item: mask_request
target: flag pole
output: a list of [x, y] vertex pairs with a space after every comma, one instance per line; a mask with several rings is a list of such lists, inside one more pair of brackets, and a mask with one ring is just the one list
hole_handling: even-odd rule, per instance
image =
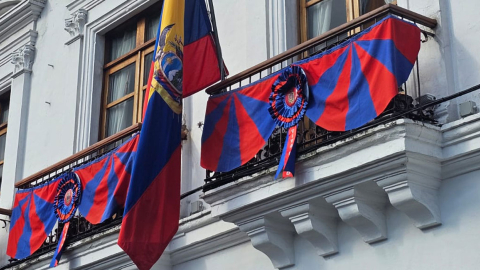
[[213, 29], [214, 41], [215, 41], [217, 56], [219, 69], [220, 71], [220, 76], [222, 81], [225, 80], [225, 71], [223, 59], [221, 49], [219, 42], [218, 34], [215, 16], [214, 8], [213, 4], [213, 0], [208, 0], [210, 11], [210, 17]]

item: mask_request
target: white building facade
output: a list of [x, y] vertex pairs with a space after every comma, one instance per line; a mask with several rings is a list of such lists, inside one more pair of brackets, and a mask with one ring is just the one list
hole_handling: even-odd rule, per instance
[[[201, 92], [184, 100], [184, 124], [187, 134], [182, 143], [182, 193], [205, 185], [204, 189], [182, 198], [179, 230], [153, 269], [165, 270], [348, 269], [479, 269], [480, 258], [477, 254], [480, 199], [480, 115], [474, 104], [480, 104], [480, 89], [453, 98], [453, 95], [480, 83], [480, 18], [475, 0], [409, 0], [387, 1], [337, 0], [213, 0], [219, 37], [224, 59], [230, 74], [226, 84], [232, 89], [261, 77], [300, 58], [311, 49], [308, 42], [316, 38], [314, 50], [328, 48], [333, 37], [347, 38], [390, 12], [414, 22], [425, 32], [416, 66], [402, 90], [414, 100], [412, 106], [422, 106], [421, 99], [430, 96], [447, 99], [437, 105], [383, 121], [351, 134], [311, 133], [306, 123], [297, 161], [295, 177], [277, 180], [273, 178], [277, 163], [257, 160], [259, 167], [220, 175], [206, 172], [200, 165], [201, 138], [208, 93]], [[3, 153], [0, 193], [0, 269], [48, 269], [55, 245], [46, 243], [37, 253], [24, 260], [13, 261], [6, 255], [9, 221], [15, 193], [20, 184], [24, 187], [40, 179], [44, 180], [78, 164], [77, 160], [94, 158], [94, 154], [137, 131], [149, 54], [153, 51], [151, 28], [158, 22], [161, 0], [0, 0], [0, 149]], [[117, 244], [121, 218], [113, 217], [108, 224], [95, 227], [78, 222], [77, 234], [73, 234], [57, 269], [137, 269]], [[132, 86], [128, 91], [116, 90], [115, 82]]]

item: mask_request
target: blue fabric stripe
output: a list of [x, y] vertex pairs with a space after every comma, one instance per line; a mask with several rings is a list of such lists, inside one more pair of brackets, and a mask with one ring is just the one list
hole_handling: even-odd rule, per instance
[[22, 212], [21, 210], [23, 206], [28, 200], [29, 196], [28, 196], [21, 200], [20, 199], [18, 206], [16, 207], [12, 210], [12, 214], [10, 220], [10, 228], [13, 228], [16, 223], [21, 216], [22, 218]]
[[28, 196], [27, 205], [25, 211], [26, 215], [25, 222], [22, 234], [18, 241], [17, 247], [17, 251], [15, 255], [16, 260], [17, 259], [22, 259], [30, 255], [31, 255], [31, 253], [30, 240], [32, 236], [32, 231], [29, 218], [28, 213], [30, 213], [30, 208], [33, 195], [33, 193], [29, 195]]
[[138, 144], [136, 159], [133, 165], [132, 174], [132, 179], [138, 179], [133, 186], [130, 182], [124, 214], [126, 215], [161, 171], [170, 159], [173, 153], [179, 146], [181, 142], [181, 115], [174, 113], [156, 90], [155, 90], [149, 101], [143, 123]]
[[350, 77], [350, 84], [348, 94], [349, 109], [346, 116], [346, 123], [345, 130], [350, 130], [362, 126], [377, 116], [373, 101], [370, 95], [370, 87], [361, 69], [360, 59], [359, 58], [355, 48], [351, 49], [351, 57], [352, 61]]
[[239, 127], [236, 115], [235, 104], [234, 100], [232, 98], [229, 110], [229, 118], [228, 122], [227, 131], [224, 136], [222, 152], [219, 159], [218, 165], [216, 171], [222, 172], [236, 168], [241, 165], [240, 141], [239, 132]]
[[205, 117], [205, 123], [203, 128], [202, 137], [202, 144], [208, 139], [209, 139], [215, 129], [215, 127], [220, 120], [222, 118], [225, 107], [229, 101], [233, 98], [230, 96], [218, 104], [216, 108], [207, 115]]
[[237, 92], [236, 94], [246, 111], [249, 116], [253, 121], [262, 137], [266, 142], [270, 136], [275, 128], [276, 125], [274, 119], [268, 115], [268, 109], [270, 106], [270, 104], [241, 94]]
[[372, 56], [378, 60], [396, 77], [398, 86], [399, 86], [408, 79], [413, 65], [396, 47], [393, 40], [369, 40], [367, 41], [357, 41], [356, 44], [360, 46]]
[[185, 0], [184, 26], [185, 43], [184, 44], [185, 46], [194, 42], [198, 40], [208, 34], [211, 30], [211, 26], [206, 7], [204, 0]]
[[307, 117], [316, 123], [323, 113], [325, 109], [325, 103], [327, 99], [333, 92], [336, 86], [346, 61], [348, 54], [351, 49], [351, 47], [343, 52], [333, 66], [326, 70], [322, 76], [318, 80], [317, 84], [310, 86], [310, 99], [306, 113]]
[[50, 203], [44, 200], [35, 194], [33, 195], [34, 201], [36, 214], [44, 225], [44, 230], [47, 235], [50, 233], [54, 226], [57, 220], [53, 203]]

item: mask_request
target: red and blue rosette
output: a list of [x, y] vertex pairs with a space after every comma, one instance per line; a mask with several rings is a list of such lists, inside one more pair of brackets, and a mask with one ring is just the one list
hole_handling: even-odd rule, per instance
[[51, 262], [50, 267], [54, 267], [58, 265], [63, 249], [69, 226], [69, 222], [74, 215], [80, 203], [82, 190], [81, 187], [81, 183], [77, 175], [72, 172], [70, 172], [60, 176], [61, 179], [57, 189], [57, 191], [54, 202], [55, 215], [57, 216], [59, 222], [64, 224], [62, 232], [58, 240], [58, 244]]
[[301, 67], [293, 65], [284, 69], [282, 73], [272, 85], [272, 92], [270, 96], [270, 106], [269, 111], [272, 117], [278, 126], [288, 129], [287, 138], [284, 145], [282, 154], [277, 172], [275, 177], [276, 179], [283, 169], [283, 177], [290, 177], [294, 175], [295, 158], [295, 154], [291, 155], [291, 152], [296, 152], [296, 141], [297, 125], [304, 115], [308, 104], [309, 94], [309, 89], [305, 72]]
[[304, 115], [308, 104], [309, 91], [306, 74], [302, 68], [294, 65], [286, 68], [277, 79], [272, 86], [272, 92], [270, 96], [270, 106], [269, 111], [276, 124], [287, 129], [297, 125]]

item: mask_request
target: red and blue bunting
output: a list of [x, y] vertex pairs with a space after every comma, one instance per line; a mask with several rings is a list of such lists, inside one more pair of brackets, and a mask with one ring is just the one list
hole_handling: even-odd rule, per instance
[[7, 250], [7, 255], [16, 259], [23, 259], [33, 254], [43, 243], [48, 235], [52, 230], [57, 220], [65, 225], [60, 237], [58, 245], [51, 263], [51, 267], [58, 265], [69, 227], [69, 222], [78, 208], [81, 214], [92, 224], [97, 224], [112, 216], [115, 212], [124, 207], [132, 168], [132, 163], [136, 152], [138, 140], [138, 134], [122, 144], [122, 145], [101, 157], [91, 162], [66, 173], [51, 181], [36, 187], [17, 191], [15, 198], [10, 225], [10, 231]]
[[60, 177], [52, 181], [36, 187], [17, 191], [14, 202], [10, 224], [10, 228], [7, 251], [7, 255], [13, 258], [22, 259], [32, 255], [43, 243], [53, 228], [57, 220], [55, 214], [54, 201]]
[[82, 189], [82, 202], [79, 206], [79, 211], [86, 220], [93, 224], [97, 224], [102, 222], [109, 218], [120, 209], [124, 208], [128, 186], [130, 179], [134, 157], [137, 150], [138, 134], [126, 142], [113, 151], [92, 162], [82, 166], [73, 171], [80, 177]]
[[[306, 116], [322, 128], [332, 131], [344, 131], [354, 129], [364, 125], [382, 113], [392, 99], [398, 92], [398, 87], [406, 81], [416, 60], [420, 47], [420, 29], [415, 25], [392, 16], [388, 16], [367, 29], [336, 47], [293, 64], [293, 66], [270, 75], [252, 84], [233, 91], [210, 97], [208, 101], [202, 140], [201, 165], [206, 169], [219, 172], [227, 172], [248, 162], [264, 146], [274, 129], [275, 125], [290, 128], [287, 121], [279, 121], [280, 110], [285, 111], [286, 115], [291, 115], [290, 107], [285, 107], [285, 98], [278, 94], [271, 99], [277, 102], [273, 107], [268, 103], [272, 87], [275, 89], [279, 84], [278, 80], [288, 69], [299, 68], [304, 71], [308, 82], [309, 94], [306, 100]], [[288, 153], [284, 151], [280, 161], [282, 170], [286, 166], [294, 167], [294, 162], [289, 161]], [[294, 141], [293, 132], [288, 132], [288, 141]], [[294, 151], [294, 143], [288, 151]], [[268, 117], [268, 110], [273, 117]], [[288, 120], [287, 116], [282, 120]]]

